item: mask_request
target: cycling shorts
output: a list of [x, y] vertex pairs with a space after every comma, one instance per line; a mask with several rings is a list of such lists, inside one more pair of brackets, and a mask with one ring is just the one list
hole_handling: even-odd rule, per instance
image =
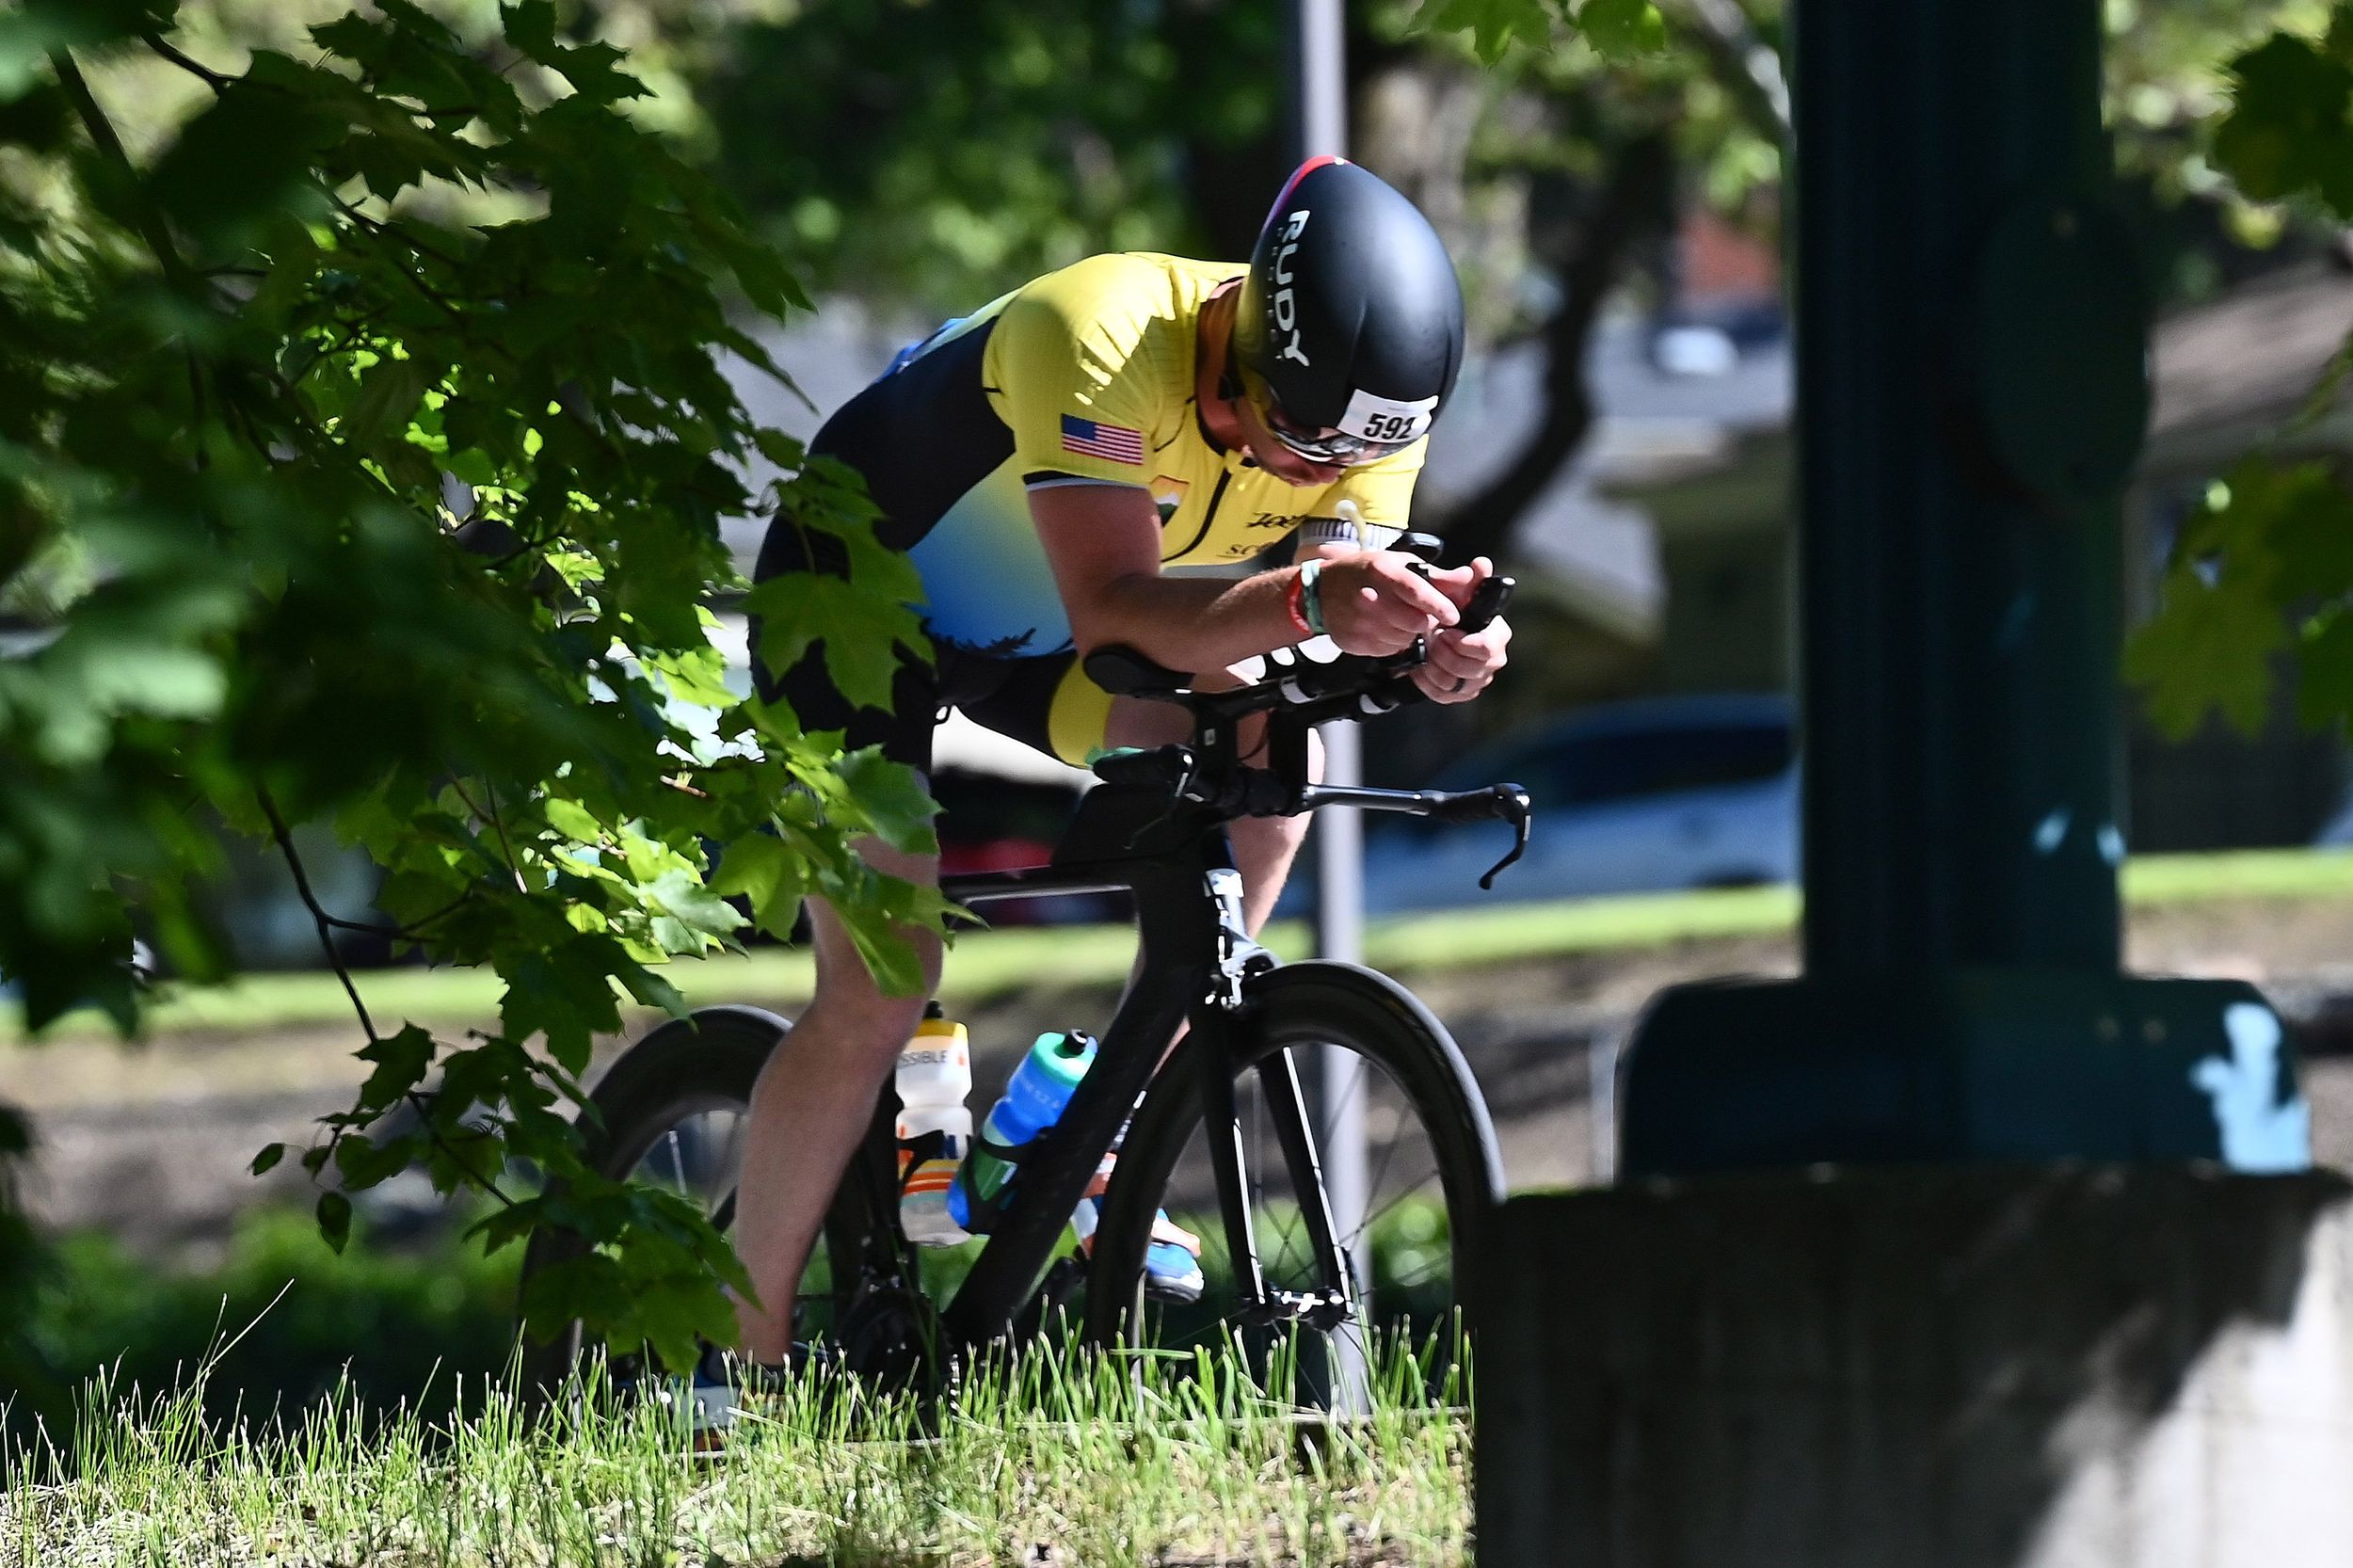
[[[855, 706], [840, 694], [824, 663], [821, 640], [794, 666], [773, 676], [754, 652], [755, 685], [763, 700], [786, 702], [805, 731], [843, 729], [847, 749], [879, 744], [886, 756], [929, 774], [933, 770], [933, 731], [952, 708], [987, 728], [1078, 767], [1104, 744], [1112, 698], [1083, 674], [1075, 649], [1022, 658], [993, 655], [945, 642], [936, 642], [936, 664], [904, 658], [895, 675], [889, 712]], [[756, 580], [809, 571], [847, 574], [837, 539], [778, 527], [763, 541]], [[752, 647], [759, 648], [755, 622]]]

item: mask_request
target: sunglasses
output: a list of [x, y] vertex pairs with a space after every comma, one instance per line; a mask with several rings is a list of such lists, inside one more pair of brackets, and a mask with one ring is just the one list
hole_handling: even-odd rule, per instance
[[1309, 461], [1326, 465], [1353, 466], [1375, 461], [1404, 449], [1411, 441], [1374, 441], [1339, 429], [1302, 428], [1287, 418], [1265, 382], [1243, 366], [1242, 385], [1252, 407], [1272, 435], [1288, 449]]

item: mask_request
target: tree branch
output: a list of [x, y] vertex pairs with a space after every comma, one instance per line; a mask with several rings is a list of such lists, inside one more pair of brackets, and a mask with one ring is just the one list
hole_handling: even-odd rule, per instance
[[1755, 134], [1787, 151], [1792, 141], [1791, 99], [1778, 53], [1761, 38], [1739, 0], [1683, 0], [1666, 9], [1671, 24], [1686, 34], [1709, 63], [1713, 74], [1738, 105]]
[[504, 1207], [514, 1209], [518, 1202], [503, 1191], [494, 1176], [482, 1175], [445, 1139], [432, 1122], [432, 1106], [418, 1091], [411, 1090], [404, 1092], [404, 1098], [417, 1114], [430, 1141], [473, 1182]]
[[1596, 412], [1586, 375], [1588, 348], [1601, 305], [1617, 282], [1633, 245], [1671, 194], [1673, 163], [1669, 133], [1662, 127], [1638, 136], [1619, 152], [1575, 248], [1559, 270], [1563, 300], [1545, 329], [1544, 410], [1536, 430], [1513, 462], [1482, 490], [1454, 510], [1443, 529], [1452, 559], [1500, 554], [1521, 518], [1572, 459], [1590, 431]]
[[[256, 796], [270, 824], [274, 838], [295, 881], [299, 897], [313, 919], [326, 957], [342, 984], [372, 1046], [381, 1040], [349, 970], [333, 943], [329, 929], [337, 925], [363, 929], [328, 914], [314, 893], [286, 822], [265, 787], [256, 786]], [[502, 1191], [493, 1176], [482, 1176], [442, 1135], [432, 1120], [430, 1103], [414, 1089], [404, 1092], [403, 1097], [418, 1114], [428, 1139], [484, 1191], [506, 1208], [515, 1208], [515, 1200]], [[333, 1142], [339, 1142], [344, 1129], [339, 1128]]]
[[312, 917], [325, 956], [341, 983], [371, 1044], [376, 1044], [380, 1038], [347, 967], [334, 944], [330, 932], [336, 919], [327, 912], [313, 891], [285, 820], [266, 787], [256, 785], [256, 797], [271, 826], [273, 836], [291, 872], [300, 899]]
[[197, 281], [179, 255], [160, 214], [139, 190], [137, 171], [124, 146], [69, 51], [58, 49], [48, 52], [60, 84], [96, 149], [116, 169], [129, 190], [139, 231], [170, 285], [193, 298], [198, 296]]
[[[179, 254], [159, 211], [139, 188], [138, 173], [115, 128], [68, 50], [57, 49], [48, 52], [52, 66], [95, 148], [114, 167], [124, 186], [141, 233], [171, 289], [193, 301], [203, 298], [203, 286]], [[201, 439], [205, 395], [203, 375], [192, 344], [184, 351], [192, 404], [190, 427], [198, 432], [196, 466], [200, 470], [208, 465]]]
[[139, 35], [150, 50], [165, 60], [203, 81], [216, 95], [232, 84], [233, 77], [205, 66], [173, 45], [159, 32], [149, 31]]
[[496, 808], [496, 798], [494, 790], [488, 792], [492, 808], [487, 812], [472, 799], [459, 780], [451, 778], [450, 787], [467, 808], [480, 820], [489, 822], [496, 833], [518, 892], [529, 896], [530, 890]]

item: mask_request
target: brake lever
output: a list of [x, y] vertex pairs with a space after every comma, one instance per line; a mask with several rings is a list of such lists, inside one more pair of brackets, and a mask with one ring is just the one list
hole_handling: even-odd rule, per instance
[[1514, 824], [1516, 837], [1513, 848], [1480, 879], [1481, 890], [1492, 890], [1496, 879], [1503, 871], [1522, 857], [1529, 842], [1532, 824], [1532, 807], [1528, 791], [1515, 783], [1493, 786], [1493, 793], [1501, 814]]
[[[1483, 631], [1501, 614], [1515, 589], [1515, 580], [1510, 576], [1497, 574], [1481, 581], [1467, 602], [1459, 611], [1457, 624], [1449, 629], [1467, 635]], [[1431, 578], [1433, 569], [1429, 563], [1417, 559], [1407, 562], [1408, 569], [1426, 580]]]
[[1496, 575], [1483, 580], [1474, 591], [1472, 598], [1463, 608], [1455, 630], [1467, 635], [1485, 630], [1501, 614], [1515, 589], [1515, 579], [1507, 575]]

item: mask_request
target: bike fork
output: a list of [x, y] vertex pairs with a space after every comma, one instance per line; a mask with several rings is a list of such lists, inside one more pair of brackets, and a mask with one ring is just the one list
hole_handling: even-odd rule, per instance
[[1269, 1288], [1259, 1256], [1251, 1210], [1253, 1182], [1235, 1087], [1237, 1066], [1228, 1016], [1213, 1013], [1195, 1026], [1210, 1034], [1202, 1057], [1205, 1077], [1201, 1086], [1204, 1124], [1242, 1318], [1267, 1322], [1297, 1320], [1327, 1332], [1353, 1315], [1356, 1304], [1353, 1272], [1337, 1241], [1330, 1207], [1322, 1186], [1319, 1153], [1293, 1051], [1283, 1047], [1257, 1066], [1266, 1112], [1273, 1123], [1282, 1158], [1290, 1171], [1313, 1254], [1319, 1288], [1305, 1292]]

